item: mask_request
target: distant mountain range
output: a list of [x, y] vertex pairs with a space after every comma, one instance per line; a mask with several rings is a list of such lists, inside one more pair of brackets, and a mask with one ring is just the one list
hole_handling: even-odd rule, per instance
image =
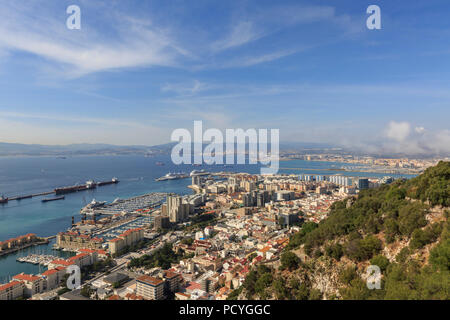
[[[80, 144], [60, 145], [21, 144], [17, 143], [4, 143], [0, 142], [0, 156], [65, 156], [88, 155], [145, 155], [170, 154], [172, 149], [177, 143], [173, 142], [154, 146], [135, 145], [123, 146], [107, 144], [88, 144], [84, 143]], [[322, 143], [292, 142], [280, 142], [280, 155], [299, 154], [321, 154], [325, 153], [336, 154], [370, 155], [378, 157], [409, 156], [405, 154], [384, 154], [387, 152], [368, 153], [364, 150], [357, 148], [351, 149], [347, 147]], [[410, 156], [423, 157], [423, 155], [408, 155]], [[205, 143], [204, 148], [209, 144]], [[234, 148], [237, 150], [237, 143]], [[223, 150], [226, 151], [225, 144]], [[428, 157], [433, 155], [430, 153]], [[248, 151], [248, 144], [246, 149]], [[194, 150], [192, 145], [192, 152]]]
[[153, 146], [142, 146], [138, 145], [132, 146], [121, 146], [105, 144], [81, 144], [59, 145], [20, 144], [12, 143], [0, 143], [0, 156], [59, 156], [82, 155], [114, 155], [137, 154], [163, 154], [169, 152], [171, 148], [169, 145]]
[[[60, 156], [83, 155], [114, 155], [137, 154], [149, 155], [164, 154], [169, 154], [176, 143], [170, 143], [153, 146], [134, 145], [126, 146], [122, 146], [106, 144], [81, 144], [59, 145], [26, 144], [12, 143], [0, 143], [0, 156]], [[305, 143], [280, 143], [280, 150], [287, 152], [293, 152], [301, 150], [305, 151], [314, 152], [326, 150], [330, 150], [333, 146], [323, 144]]]

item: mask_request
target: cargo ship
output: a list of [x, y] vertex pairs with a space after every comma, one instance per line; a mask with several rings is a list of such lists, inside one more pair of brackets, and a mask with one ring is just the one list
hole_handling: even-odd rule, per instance
[[87, 186], [85, 185], [74, 185], [76, 186], [71, 186], [59, 188], [54, 189], [55, 194], [65, 194], [70, 193], [87, 190]]
[[109, 181], [98, 182], [97, 185], [100, 186], [112, 184], [117, 184], [119, 182], [118, 178], [115, 177], [113, 178]]
[[118, 182], [120, 181], [118, 179], [114, 177], [109, 181], [98, 182], [98, 183], [93, 180], [91, 180], [87, 181], [84, 185], [78, 185], [66, 187], [58, 188], [54, 189], [55, 194], [57, 194], [57, 195], [70, 193], [87, 190], [94, 189], [98, 186], [100, 186], [119, 183]]
[[61, 200], [65, 199], [65, 196], [59, 196], [61, 197], [50, 198], [42, 199], [41, 202], [49, 202], [54, 201]]
[[1, 197], [0, 195], [0, 204], [4, 204], [8, 202], [8, 198], [6, 198], [2, 195]]

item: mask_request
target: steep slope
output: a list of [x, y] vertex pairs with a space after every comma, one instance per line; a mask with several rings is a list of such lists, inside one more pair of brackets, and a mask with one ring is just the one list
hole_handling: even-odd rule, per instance
[[[303, 226], [301, 231], [292, 236], [289, 244], [282, 256], [280, 266], [271, 268], [261, 266], [249, 273], [243, 286], [232, 297], [259, 299], [433, 299], [450, 299], [450, 227], [448, 221], [450, 198], [450, 162], [441, 162], [436, 166], [428, 169], [421, 175], [408, 181], [400, 181], [374, 189], [362, 191], [358, 196], [335, 203], [332, 207], [328, 218], [319, 224], [308, 223]], [[368, 275], [367, 268], [371, 265], [377, 265], [381, 271], [381, 289], [368, 289], [366, 282]]]

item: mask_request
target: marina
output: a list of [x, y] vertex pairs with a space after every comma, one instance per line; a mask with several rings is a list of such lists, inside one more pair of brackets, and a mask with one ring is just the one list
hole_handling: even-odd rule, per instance
[[24, 257], [20, 257], [15, 260], [22, 263], [28, 263], [38, 265], [48, 266], [51, 261], [58, 259], [58, 257], [48, 254], [31, 254], [29, 255]]
[[160, 206], [165, 200], [167, 195], [166, 193], [151, 193], [127, 199], [118, 199], [114, 200], [111, 204], [106, 204], [99, 206], [82, 210], [81, 214], [86, 214], [88, 211], [90, 215], [114, 215], [118, 214], [139, 213], [143, 213], [142, 210], [147, 209], [147, 214], [156, 207]]
[[107, 241], [117, 237], [121, 234], [130, 229], [141, 228], [146, 227], [153, 223], [154, 218], [151, 216], [142, 216], [131, 220], [124, 223], [123, 224], [106, 229], [100, 231], [100, 232], [93, 234], [97, 237], [103, 238]]

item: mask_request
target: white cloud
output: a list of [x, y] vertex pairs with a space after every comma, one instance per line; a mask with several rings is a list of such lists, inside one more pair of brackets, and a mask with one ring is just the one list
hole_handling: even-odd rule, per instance
[[168, 83], [162, 86], [161, 89], [162, 92], [174, 92], [180, 95], [194, 95], [198, 93], [206, 90], [211, 89], [211, 86], [206, 83], [196, 80], [195, 80], [191, 83]]
[[236, 59], [228, 61], [220, 67], [224, 68], [245, 67], [252, 66], [267, 62], [273, 61], [296, 53], [300, 51], [300, 49], [295, 50], [285, 50], [259, 55], [240, 57]]
[[[248, 55], [234, 54], [217, 57], [222, 52], [228, 49], [237, 48], [271, 35], [285, 28], [289, 28], [301, 24], [324, 21], [344, 29], [350, 28], [341, 23], [342, 17], [335, 14], [334, 8], [327, 6], [273, 6], [255, 10], [249, 15], [240, 15], [238, 19], [234, 19], [222, 39], [217, 40], [217, 36], [224, 27], [219, 25], [216, 31], [205, 30], [206, 37], [197, 37], [198, 26], [175, 27], [170, 21], [158, 20], [159, 24], [151, 19], [150, 13], [134, 13], [120, 12], [120, 3], [93, 3], [89, 1], [83, 1], [82, 12], [82, 30], [67, 30], [65, 26], [66, 12], [55, 13], [54, 3], [43, 3], [39, 1], [31, 1], [24, 3], [20, 1], [0, 3], [0, 52], [22, 51], [44, 58], [66, 76], [77, 77], [91, 73], [124, 68], [166, 66], [196, 69], [222, 67], [244, 67], [275, 60], [299, 51], [294, 44], [286, 44], [284, 51], [272, 47], [262, 54]], [[85, 12], [97, 15], [95, 21], [83, 18]], [[45, 68], [41, 60], [37, 66]]]
[[[2, 3], [0, 7], [0, 50], [12, 51], [17, 50], [27, 52], [61, 64], [64, 68], [66, 73], [77, 76], [88, 73], [121, 68], [148, 66], [172, 66], [176, 64], [180, 56], [187, 56], [189, 52], [180, 48], [176, 42], [169, 37], [169, 32], [151, 25], [147, 22], [123, 15], [119, 16], [111, 16], [108, 24], [109, 30], [102, 36], [97, 29], [83, 20], [82, 30], [66, 30], [64, 23], [65, 15], [59, 16], [59, 20], [40, 15], [39, 7], [30, 5], [8, 4]], [[112, 33], [115, 35], [108, 38], [108, 33]], [[33, 16], [33, 10], [38, 11]]]
[[214, 42], [211, 46], [213, 52], [216, 52], [243, 45], [256, 40], [262, 37], [265, 33], [256, 31], [253, 23], [249, 21], [242, 21], [233, 26], [231, 33], [223, 39]]
[[438, 130], [430, 131], [421, 126], [415, 127], [413, 132], [411, 129], [412, 125], [407, 122], [397, 122], [393, 121], [388, 124], [386, 135], [390, 140], [382, 141], [381, 145], [377, 150], [388, 153], [398, 153], [410, 155], [428, 155], [432, 154], [445, 155], [450, 155], [450, 130]]
[[407, 122], [397, 122], [393, 121], [391, 122], [390, 122], [386, 131], [386, 136], [391, 139], [401, 142], [405, 140], [409, 135], [411, 131], [411, 127], [409, 123]]
[[415, 129], [414, 129], [416, 133], [421, 134], [425, 133], [425, 128], [420, 126], [421, 127], [415, 127]]

